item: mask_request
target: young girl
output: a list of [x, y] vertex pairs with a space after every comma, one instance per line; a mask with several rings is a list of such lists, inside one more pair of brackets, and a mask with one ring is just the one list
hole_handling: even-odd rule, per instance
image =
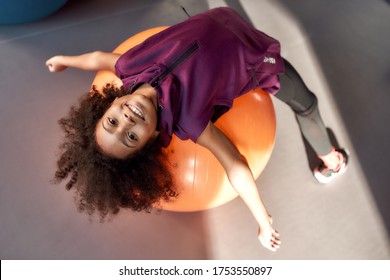
[[345, 150], [337, 150], [332, 146], [319, 113], [315, 95], [309, 91], [293, 67], [280, 56], [280, 45], [276, 40], [255, 29], [230, 8], [217, 8], [194, 16], [155, 35], [122, 55], [97, 51], [77, 56], [54, 56], [45, 63], [51, 72], [58, 72], [70, 67], [91, 71], [111, 70], [123, 81], [123, 87], [106, 86], [101, 94], [93, 87], [90, 93], [82, 98], [78, 107], [72, 107], [69, 116], [59, 121], [66, 134], [55, 178], [60, 181], [71, 175], [66, 188], [76, 187], [79, 198], [79, 208], [91, 214], [96, 210], [104, 217], [118, 212], [120, 208], [130, 208], [137, 211], [148, 210], [162, 199], [168, 200], [175, 195], [171, 176], [166, 170], [161, 148], [168, 145], [173, 133], [182, 139], [189, 139], [210, 150], [223, 166], [231, 184], [249, 208], [259, 226], [258, 237], [264, 247], [276, 252], [280, 245], [279, 233], [272, 227], [272, 220], [259, 195], [254, 179], [248, 166], [234, 145], [213, 123], [231, 107], [234, 99], [254, 88], [261, 88], [286, 102], [294, 111], [303, 134], [323, 162], [313, 173], [320, 182], [327, 182], [336, 175], [345, 172], [348, 156]]

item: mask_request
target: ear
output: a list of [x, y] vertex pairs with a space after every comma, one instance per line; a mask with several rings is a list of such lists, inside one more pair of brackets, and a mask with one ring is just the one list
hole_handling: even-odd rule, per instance
[[160, 132], [156, 130], [152, 136], [153, 139], [156, 139], [158, 136]]
[[154, 142], [157, 138], [160, 132], [156, 130], [151, 136], [148, 141], [148, 143], [150, 143]]
[[112, 105], [118, 98], [117, 96], [115, 99], [111, 101], [110, 106], [112, 106]]

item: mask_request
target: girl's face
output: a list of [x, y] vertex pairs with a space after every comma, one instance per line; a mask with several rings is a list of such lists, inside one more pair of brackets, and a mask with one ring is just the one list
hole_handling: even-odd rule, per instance
[[111, 106], [99, 121], [96, 127], [96, 141], [103, 153], [114, 158], [123, 159], [129, 156], [143, 147], [147, 144], [149, 140], [156, 136], [157, 116], [156, 104], [153, 99], [144, 95], [140, 94], [137, 91], [132, 94], [123, 96], [114, 100]]

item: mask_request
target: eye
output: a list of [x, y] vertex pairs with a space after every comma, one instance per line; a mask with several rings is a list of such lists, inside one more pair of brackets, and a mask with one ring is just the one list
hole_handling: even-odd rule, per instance
[[114, 119], [108, 117], [107, 119], [110, 125], [116, 125], [117, 123], [118, 122]]
[[127, 133], [129, 139], [133, 141], [138, 141], [138, 139], [136, 135], [130, 132]]

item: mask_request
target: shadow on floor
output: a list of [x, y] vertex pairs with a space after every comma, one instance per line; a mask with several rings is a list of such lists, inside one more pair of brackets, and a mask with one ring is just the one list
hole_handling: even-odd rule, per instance
[[389, 186], [390, 178], [387, 165], [390, 154], [390, 149], [388, 143], [390, 136], [390, 129], [383, 127], [390, 122], [390, 116], [388, 112], [390, 80], [390, 59], [388, 53], [390, 46], [390, 36], [380, 36], [388, 33], [390, 29], [390, 7], [383, 1], [379, 0], [367, 2], [363, 0], [357, 1], [337, 1], [337, 4], [329, 1], [314, 0], [309, 3], [302, 4], [303, 0], [295, 1], [280, 0], [279, 2], [292, 13], [307, 35], [319, 61], [323, 72], [331, 90], [339, 111], [357, 155], [351, 155], [358, 158], [373, 195], [388, 231], [390, 233], [390, 190]]

